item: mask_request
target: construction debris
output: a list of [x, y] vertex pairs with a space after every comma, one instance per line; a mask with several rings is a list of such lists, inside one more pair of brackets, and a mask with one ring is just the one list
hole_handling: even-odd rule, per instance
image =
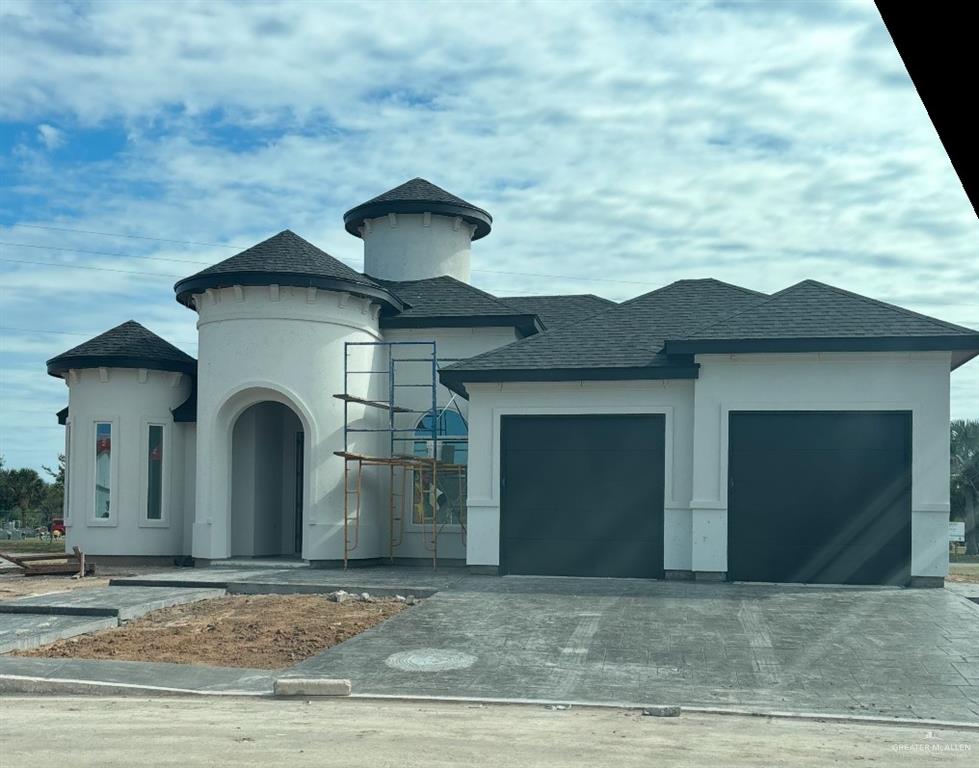
[[95, 574], [95, 564], [91, 562], [86, 562], [86, 557], [76, 545], [72, 553], [64, 554], [53, 553], [18, 555], [0, 553], [0, 559], [8, 561], [22, 570], [23, 576], [52, 575], [70, 575], [74, 574], [80, 577]]

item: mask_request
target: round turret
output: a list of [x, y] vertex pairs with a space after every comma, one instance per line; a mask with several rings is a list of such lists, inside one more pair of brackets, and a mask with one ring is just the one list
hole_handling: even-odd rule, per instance
[[493, 219], [488, 212], [420, 178], [416, 178], [353, 208], [344, 215], [345, 229], [364, 241], [365, 274], [385, 280], [402, 281], [425, 279], [447, 275], [468, 283], [471, 275], [471, 242], [490, 234]]

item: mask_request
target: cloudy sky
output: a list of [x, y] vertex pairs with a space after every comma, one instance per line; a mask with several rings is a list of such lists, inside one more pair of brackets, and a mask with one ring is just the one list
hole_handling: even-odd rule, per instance
[[[68, 401], [64, 384], [44, 373], [44, 360], [131, 317], [195, 355], [195, 315], [173, 301], [173, 281], [287, 227], [358, 268], [361, 244], [342, 230], [342, 211], [414, 176], [423, 176], [494, 214], [494, 233], [474, 246], [475, 283], [497, 295], [589, 291], [620, 301], [682, 277], [712, 276], [770, 293], [807, 277], [822, 280], [958, 323], [979, 327], [979, 224], [872, 2], [426, 3], [22, 2], [3, 0], [0, 14], [0, 450], [10, 466], [51, 464], [64, 440], [53, 415]], [[952, 376], [952, 416], [979, 417], [979, 360]]]

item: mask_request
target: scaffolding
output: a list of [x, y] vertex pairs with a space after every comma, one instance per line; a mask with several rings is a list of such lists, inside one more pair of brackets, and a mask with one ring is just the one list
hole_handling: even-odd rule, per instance
[[[360, 525], [363, 506], [365, 468], [387, 468], [388, 558], [394, 563], [395, 552], [404, 541], [406, 505], [410, 514], [421, 512], [421, 531], [424, 548], [431, 553], [433, 569], [438, 566], [438, 539], [452, 517], [440, 520], [439, 511], [446, 497], [439, 483], [452, 477], [457, 484], [458, 524], [464, 545], [466, 538], [466, 527], [464, 493], [466, 485], [466, 464], [454, 461], [460, 446], [468, 443], [468, 434], [444, 434], [445, 415], [452, 409], [464, 420], [454, 394], [441, 410], [438, 404], [438, 363], [436, 341], [394, 341], [390, 342], [346, 342], [344, 358], [344, 391], [333, 396], [343, 402], [344, 416], [343, 450], [334, 453], [344, 459], [344, 569], [360, 544]], [[358, 433], [387, 438], [387, 456], [351, 450], [351, 438]], [[386, 384], [386, 399], [366, 397], [351, 394], [351, 382], [360, 384], [362, 376], [381, 377]], [[377, 367], [377, 355], [372, 355], [373, 365], [350, 369], [350, 355], [355, 348], [384, 349], [387, 354], [387, 367]], [[385, 426], [354, 426], [351, 420], [350, 406], [363, 407], [365, 415], [372, 409], [386, 413]], [[359, 392], [371, 392], [371, 381], [353, 389]], [[425, 455], [417, 455], [420, 443], [424, 443]], [[399, 416], [411, 417], [407, 427]], [[424, 401], [426, 408], [410, 407]], [[409, 397], [413, 390], [418, 390], [417, 397]]]

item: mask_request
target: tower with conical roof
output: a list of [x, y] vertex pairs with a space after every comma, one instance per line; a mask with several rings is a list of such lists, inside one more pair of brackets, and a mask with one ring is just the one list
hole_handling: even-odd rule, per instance
[[66, 551], [76, 546], [89, 555], [171, 558], [185, 554], [183, 531], [189, 515], [181, 489], [188, 446], [193, 444], [193, 426], [180, 422], [173, 412], [190, 397], [198, 361], [132, 319], [46, 361], [48, 374], [66, 381], [69, 403], [64, 413], [65, 435], [65, 497]]
[[416, 280], [447, 275], [468, 283], [471, 275], [471, 242], [489, 234], [493, 219], [488, 212], [421, 178], [415, 178], [347, 211], [344, 216], [345, 230], [363, 240], [365, 273], [378, 279], [399, 281]]

